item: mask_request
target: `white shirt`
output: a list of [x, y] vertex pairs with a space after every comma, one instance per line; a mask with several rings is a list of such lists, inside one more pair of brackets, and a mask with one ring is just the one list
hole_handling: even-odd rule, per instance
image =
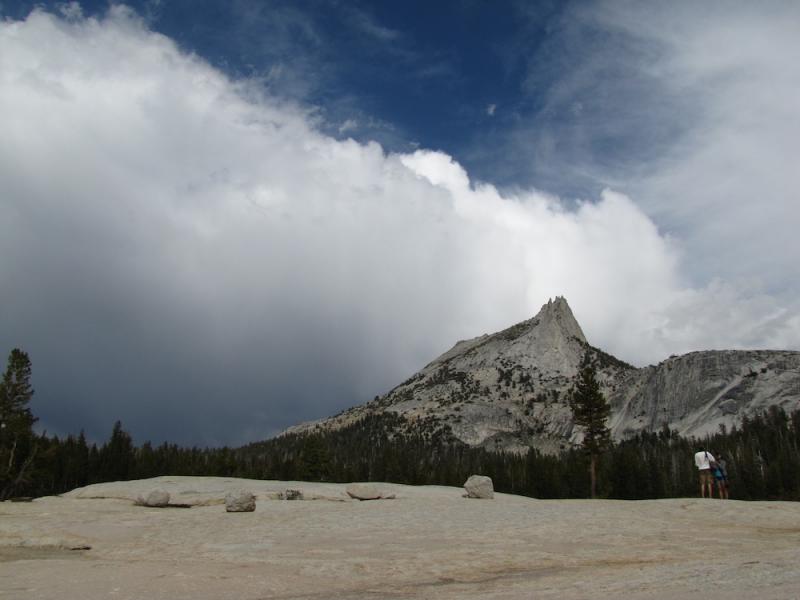
[[694, 456], [695, 463], [699, 471], [700, 470], [706, 470], [711, 468], [710, 462], [716, 462], [712, 454], [706, 451], [699, 451]]

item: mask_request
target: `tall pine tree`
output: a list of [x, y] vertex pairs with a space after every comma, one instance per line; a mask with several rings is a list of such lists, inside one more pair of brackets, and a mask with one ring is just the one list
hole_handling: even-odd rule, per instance
[[25, 483], [36, 455], [36, 446], [32, 426], [35, 420], [28, 406], [34, 392], [31, 383], [31, 363], [27, 353], [15, 348], [10, 353], [6, 370], [0, 383], [0, 500], [10, 497], [18, 487]]
[[108, 481], [124, 481], [132, 478], [135, 458], [134, 453], [134, 448], [131, 436], [122, 427], [121, 421], [117, 421], [114, 425], [110, 440], [99, 450], [99, 468], [101, 480]]
[[598, 458], [611, 444], [610, 432], [607, 426], [607, 419], [610, 413], [610, 406], [600, 390], [594, 367], [585, 360], [570, 397], [570, 403], [575, 423], [582, 428], [584, 435], [582, 445], [589, 457], [589, 466], [591, 497], [596, 499], [597, 491], [597, 466]]

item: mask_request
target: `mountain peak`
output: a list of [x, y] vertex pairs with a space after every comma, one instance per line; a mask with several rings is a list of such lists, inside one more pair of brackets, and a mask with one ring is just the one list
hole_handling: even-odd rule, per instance
[[568, 338], [573, 337], [585, 343], [587, 341], [581, 328], [574, 316], [570, 307], [566, 299], [562, 296], [558, 296], [554, 299], [550, 299], [540, 310], [534, 319], [542, 329], [551, 329], [558, 330]]
[[720, 425], [733, 426], [767, 406], [779, 406], [791, 411], [800, 406], [800, 352], [776, 351], [699, 351], [639, 370], [588, 344], [565, 298], [558, 296], [544, 304], [536, 316], [501, 331], [462, 341], [393, 389], [365, 405], [354, 407], [332, 418], [296, 426], [286, 432], [337, 431], [368, 416], [390, 414], [393, 429], [386, 430], [386, 436], [398, 431], [432, 439], [455, 440], [493, 450], [527, 451], [530, 445], [543, 452], [559, 452], [578, 439], [569, 403], [570, 391], [584, 359], [596, 367], [600, 386], [613, 408], [609, 426], [615, 439], [622, 439], [641, 431], [656, 431], [666, 426], [685, 435], [703, 435], [717, 430]]

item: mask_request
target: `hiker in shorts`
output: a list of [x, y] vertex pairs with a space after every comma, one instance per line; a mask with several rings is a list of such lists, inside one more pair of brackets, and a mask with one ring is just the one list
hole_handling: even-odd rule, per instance
[[713, 477], [711, 467], [712, 462], [716, 462], [713, 456], [705, 450], [700, 450], [694, 454], [694, 460], [699, 473], [700, 491], [702, 499], [706, 497], [706, 489], [709, 498], [713, 498]]
[[726, 466], [726, 462], [720, 453], [716, 453], [719, 459], [711, 463], [712, 471], [718, 490], [720, 499], [729, 499], [728, 486], [728, 480]]

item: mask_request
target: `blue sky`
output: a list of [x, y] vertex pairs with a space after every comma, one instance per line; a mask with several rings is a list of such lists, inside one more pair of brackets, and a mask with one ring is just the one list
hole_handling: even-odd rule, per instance
[[[379, 141], [387, 150], [400, 151], [421, 147], [444, 151], [458, 158], [476, 178], [504, 185], [529, 185], [539, 180], [536, 173], [549, 170], [528, 156], [521, 158], [507, 142], [508, 133], [525, 122], [547, 131], [569, 127], [576, 117], [573, 104], [543, 113], [551, 84], [569, 64], [572, 58], [562, 39], [569, 2], [518, 3], [468, 2], [227, 2], [149, 1], [125, 3], [145, 19], [149, 27], [173, 39], [186, 51], [195, 53], [234, 78], [260, 78], [273, 94], [316, 107], [325, 121], [324, 130], [334, 136]], [[25, 17], [37, 5], [56, 10], [64, 3], [4, 2], [4, 13], [15, 18]], [[557, 181], [551, 176], [557, 192], [599, 192], [598, 182]], [[108, 9], [108, 2], [81, 2], [82, 13], [101, 17]], [[615, 153], [624, 133], [599, 142], [602, 152]], [[590, 47], [599, 32], [580, 31], [582, 47]]]
[[565, 295], [591, 342], [639, 366], [673, 354], [707, 348], [800, 348], [799, 198], [800, 100], [798, 4], [591, 2], [196, 2], [166, 0], [123, 4], [2, 2], [0, 30], [0, 177], [6, 186], [0, 202], [0, 341], [31, 352], [37, 391], [34, 410], [47, 430], [103, 436], [119, 418], [137, 438], [206, 444], [239, 443], [263, 438], [301, 420], [321, 417], [382, 394], [457, 341], [528, 319], [552, 296]]

